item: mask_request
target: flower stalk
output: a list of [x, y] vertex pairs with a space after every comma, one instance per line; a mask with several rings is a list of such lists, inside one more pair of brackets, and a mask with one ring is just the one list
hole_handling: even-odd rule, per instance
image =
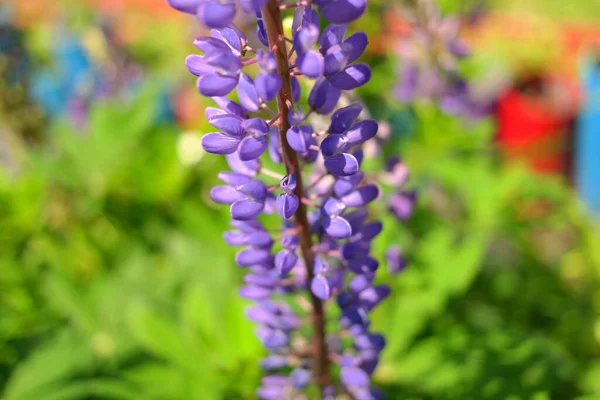
[[[290, 80], [290, 70], [282, 21], [280, 7], [278, 0], [269, 0], [267, 4], [262, 10], [263, 19], [268, 43], [277, 63], [277, 71], [282, 80], [282, 86], [276, 98], [279, 114], [287, 117], [292, 101], [292, 92]], [[313, 327], [313, 350], [312, 354], [315, 365], [315, 378], [322, 392], [331, 384], [328, 350], [326, 345], [325, 316], [323, 302], [310, 291], [312, 321]], [[314, 262], [312, 231], [308, 222], [306, 205], [301, 201], [295, 214], [296, 223], [300, 245], [300, 250], [306, 270], [306, 286], [310, 287], [314, 275], [312, 267]], [[287, 173], [296, 175], [297, 184], [295, 194], [300, 199], [305, 199], [302, 170], [301, 172], [297, 153], [289, 146], [285, 133], [291, 128], [287, 118], [281, 118], [279, 124], [280, 139], [282, 146], [282, 154]]]

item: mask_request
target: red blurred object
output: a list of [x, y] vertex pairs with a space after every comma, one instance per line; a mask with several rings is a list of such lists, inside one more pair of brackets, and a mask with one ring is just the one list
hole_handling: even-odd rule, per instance
[[568, 176], [571, 145], [571, 130], [572, 112], [576, 99], [573, 90], [567, 86], [565, 82], [551, 83], [539, 78], [529, 78], [517, 87], [510, 90], [499, 100], [497, 111], [498, 131], [497, 138], [500, 149], [505, 159], [523, 161], [537, 172]]

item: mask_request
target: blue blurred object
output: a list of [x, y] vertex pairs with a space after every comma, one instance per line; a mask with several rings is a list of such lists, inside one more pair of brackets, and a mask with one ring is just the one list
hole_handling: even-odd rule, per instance
[[577, 125], [576, 146], [576, 186], [581, 197], [588, 207], [596, 213], [600, 213], [600, 63], [597, 58], [590, 57], [585, 59], [581, 73], [584, 99]]
[[61, 39], [53, 41], [54, 46], [51, 50], [52, 64], [46, 68], [40, 70], [33, 76], [31, 89], [33, 97], [45, 110], [50, 116], [60, 116], [67, 112], [70, 100], [75, 96], [88, 94], [93, 90], [96, 84], [98, 72], [94, 67], [86, 53], [85, 49], [70, 32], [63, 28], [59, 28], [55, 34]]

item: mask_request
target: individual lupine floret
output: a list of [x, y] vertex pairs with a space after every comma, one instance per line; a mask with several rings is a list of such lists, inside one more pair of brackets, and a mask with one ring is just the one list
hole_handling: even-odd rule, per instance
[[191, 73], [198, 76], [197, 85], [198, 89], [203, 96], [224, 96], [231, 92], [237, 85], [242, 66], [240, 54], [236, 54], [228, 42], [221, 38], [213, 37], [201, 37], [194, 41], [195, 46], [202, 51], [205, 55], [191, 55], [186, 58], [186, 66]]

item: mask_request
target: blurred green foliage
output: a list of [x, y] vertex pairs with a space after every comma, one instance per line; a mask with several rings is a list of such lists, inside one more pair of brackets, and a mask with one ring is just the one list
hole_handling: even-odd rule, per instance
[[[227, 225], [227, 212], [207, 201], [207, 192], [222, 165], [216, 157], [207, 156], [196, 166], [184, 167], [178, 159], [176, 144], [179, 132], [171, 125], [157, 126], [152, 123], [154, 92], [150, 87], [130, 103], [110, 102], [95, 104], [86, 132], [75, 131], [66, 124], [56, 125], [48, 150], [27, 150], [17, 171], [5, 171], [0, 180], [0, 331], [0, 384], [5, 400], [120, 399], [251, 399], [261, 373], [256, 363], [263, 353], [243, 312], [244, 302], [236, 294], [242, 272], [232, 263], [234, 250], [223, 243], [220, 235]], [[379, 278], [391, 283], [395, 294], [374, 314], [374, 325], [385, 333], [389, 343], [376, 377], [392, 399], [567, 399], [600, 394], [600, 332], [599, 239], [569, 191], [557, 179], [537, 177], [520, 168], [499, 168], [491, 150], [491, 125], [488, 121], [468, 126], [424, 104], [411, 111], [416, 132], [401, 142], [405, 158], [412, 169], [411, 184], [421, 191], [416, 215], [405, 226], [386, 216], [386, 229], [375, 245], [380, 256], [391, 242], [401, 244], [411, 263], [400, 276], [389, 276], [383, 265]], [[385, 152], [399, 152], [399, 144], [392, 140]]]

